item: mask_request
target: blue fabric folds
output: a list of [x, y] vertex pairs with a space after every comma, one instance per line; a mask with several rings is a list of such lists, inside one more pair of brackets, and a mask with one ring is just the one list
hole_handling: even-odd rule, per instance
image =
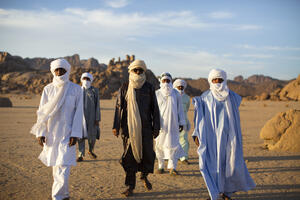
[[[193, 137], [198, 137], [199, 143], [200, 144], [197, 151], [199, 156], [199, 163], [200, 171], [204, 179], [211, 198], [213, 200], [217, 199], [220, 193], [230, 193], [238, 191], [247, 191], [255, 187], [255, 183], [250, 176], [243, 157], [243, 151], [241, 130], [240, 125], [239, 106], [241, 102], [241, 97], [232, 91], [229, 92], [228, 99], [224, 101], [217, 101], [213, 96], [209, 89], [199, 97], [192, 98], [195, 109], [194, 118], [194, 128]], [[233, 128], [230, 127], [230, 118], [233, 123]], [[232, 105], [226, 107], [226, 103]]]

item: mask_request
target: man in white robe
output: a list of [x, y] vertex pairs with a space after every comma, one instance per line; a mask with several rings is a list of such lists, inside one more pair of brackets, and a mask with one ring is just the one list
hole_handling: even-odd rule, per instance
[[100, 134], [99, 123], [101, 119], [99, 93], [98, 89], [92, 86], [93, 78], [92, 74], [86, 72], [82, 74], [81, 79], [83, 94], [83, 106], [84, 110], [83, 129], [83, 134], [82, 138], [78, 142], [78, 148], [79, 154], [77, 159], [77, 163], [83, 161], [83, 157], [85, 156], [85, 141], [87, 138], [89, 149], [88, 154], [92, 159], [96, 159], [98, 157], [97, 156], [94, 152], [94, 148], [96, 141], [96, 139], [100, 140]]
[[193, 135], [194, 140], [198, 146], [199, 163], [200, 171], [205, 181], [211, 200], [216, 200], [220, 194], [224, 200], [230, 200], [233, 192], [240, 191], [247, 191], [255, 187], [255, 184], [250, 176], [246, 165], [244, 161], [243, 154], [242, 137], [240, 125], [239, 106], [241, 102], [241, 97], [227, 88], [227, 78], [226, 73], [222, 70], [214, 69], [210, 71], [208, 79], [210, 86], [210, 90], [206, 91], [199, 97], [194, 97], [193, 102], [195, 109], [194, 121], [195, 125]]
[[176, 79], [173, 84], [174, 89], [175, 89], [180, 93], [183, 109], [186, 123], [184, 126], [182, 131], [180, 132], [179, 139], [180, 144], [185, 152], [186, 155], [180, 158], [180, 161], [184, 164], [189, 164], [188, 160], [189, 144], [188, 137], [188, 133], [190, 129], [190, 123], [187, 116], [187, 113], [189, 109], [190, 105], [190, 98], [185, 92], [187, 85], [186, 81], [182, 79]]
[[179, 132], [183, 131], [183, 127], [185, 124], [185, 118], [182, 106], [181, 97], [178, 91], [173, 88], [171, 75], [168, 73], [162, 73], [160, 80], [160, 89], [156, 91], [156, 95], [159, 108], [160, 112], [161, 124], [161, 128], [159, 136], [155, 139], [156, 145], [156, 156], [158, 160], [158, 174], [164, 173], [164, 160], [167, 159], [168, 161], [168, 167], [170, 175], [176, 175], [180, 174], [176, 170], [178, 159], [185, 155], [184, 151], [181, 146], [179, 142]]
[[54, 77], [52, 83], [51, 83], [44, 87], [40, 102], [39, 108], [37, 112], [37, 123], [31, 128], [31, 133], [37, 137], [39, 144], [44, 148], [38, 158], [47, 166], [51, 166], [53, 169], [53, 176], [54, 180], [52, 188], [52, 200], [65, 200], [69, 199], [69, 194], [68, 183], [71, 165], [76, 166], [76, 149], [75, 145], [78, 138], [81, 138], [82, 134], [83, 107], [82, 100], [82, 91], [79, 85], [77, 85], [69, 81], [69, 77], [71, 66], [65, 59], [58, 59], [51, 62], [50, 69]]

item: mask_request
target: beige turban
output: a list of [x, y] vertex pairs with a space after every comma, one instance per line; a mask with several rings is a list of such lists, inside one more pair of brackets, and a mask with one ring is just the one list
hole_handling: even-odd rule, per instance
[[146, 73], [147, 69], [145, 62], [142, 60], [136, 60], [130, 64], [128, 68], [129, 72], [130, 71], [136, 68], [142, 68]]

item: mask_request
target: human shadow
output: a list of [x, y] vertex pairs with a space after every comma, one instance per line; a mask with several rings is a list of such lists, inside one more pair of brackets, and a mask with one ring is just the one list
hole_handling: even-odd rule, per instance
[[179, 172], [181, 176], [192, 177], [193, 176], [197, 177], [201, 177], [202, 176], [199, 170], [180, 170]]
[[300, 167], [271, 167], [267, 168], [248, 168], [249, 172], [252, 173], [267, 173], [284, 172], [300, 172]]
[[38, 106], [14, 106], [11, 108], [21, 108], [32, 109], [35, 108], [33, 109], [38, 109]]
[[[297, 191], [287, 192], [283, 192], [273, 191], [276, 190], [284, 190], [282, 191], [291, 190], [297, 190], [299, 191], [300, 187], [300, 185], [298, 184], [293, 184], [291, 185], [257, 185], [254, 189], [255, 193], [249, 194], [245, 193], [235, 194], [231, 197], [234, 199], [238, 199], [257, 200], [287, 200], [285, 199], [294, 200], [299, 200], [300, 198], [300, 192], [295, 192]], [[260, 192], [262, 191], [271, 191], [269, 192]]]
[[263, 156], [249, 157], [245, 157], [245, 160], [249, 160], [247, 161], [252, 162], [269, 161], [277, 161], [284, 160], [282, 161], [287, 160], [300, 160], [300, 155], [293, 155], [291, 156]]
[[91, 159], [87, 160], [80, 161], [82, 162], [92, 162], [90, 163], [95, 162], [107, 162], [114, 161], [115, 163], [115, 161], [119, 162], [120, 159]]
[[[152, 200], [158, 199], [159, 200], [163, 200], [182, 199], [204, 199], [208, 198], [208, 194], [206, 188], [200, 188], [198, 189], [176, 190], [161, 191], [155, 192], [148, 192], [138, 193], [134, 193], [134, 196], [130, 197], [130, 199]], [[124, 200], [124, 198], [113, 198], [113, 200]], [[103, 200], [109, 200], [107, 199], [100, 199]]]
[[[300, 200], [300, 192], [279, 192], [273, 190], [300, 190], [300, 184], [295, 185], [258, 185], [253, 189], [255, 193], [250, 193], [250, 194], [243, 192], [232, 195], [232, 199], [247, 200], [287, 200], [285, 199], [294, 200]], [[166, 191], [148, 192], [134, 193], [134, 196], [130, 197], [130, 199], [152, 200], [156, 199], [160, 200], [183, 199], [208, 199], [208, 194], [206, 188], [201, 188], [197, 189], [177, 190], [176, 189]], [[122, 200], [125, 198], [113, 198], [113, 200]], [[109, 200], [107, 199], [100, 199], [103, 200]], [[270, 191], [268, 192], [262, 192], [264, 191]]]

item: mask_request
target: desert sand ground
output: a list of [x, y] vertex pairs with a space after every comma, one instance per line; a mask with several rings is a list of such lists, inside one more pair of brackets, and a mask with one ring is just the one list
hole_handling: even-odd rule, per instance
[[[28, 132], [36, 119], [36, 112], [40, 97], [36, 96], [29, 99], [19, 95], [8, 95], [13, 103], [13, 108], [0, 108], [0, 159], [0, 200], [17, 199], [29, 200], [42, 199], [51, 199], [52, 173], [52, 168], [45, 167], [37, 158], [42, 149], [37, 143], [35, 137]], [[262, 146], [264, 141], [259, 138], [259, 133], [265, 122], [278, 112], [294, 108], [300, 109], [300, 103], [296, 102], [244, 101], [240, 107], [244, 149], [244, 156], [250, 173], [257, 185], [255, 189], [248, 192], [238, 192], [232, 198], [237, 199], [266, 200], [300, 199], [300, 153], [283, 153], [265, 150]], [[70, 191], [71, 199], [82, 200], [111, 199], [115, 200], [124, 199], [120, 192], [124, 190], [124, 173], [118, 161], [122, 153], [122, 146], [121, 139], [113, 136], [111, 132], [115, 100], [102, 100], [101, 105], [102, 118], [101, 125], [101, 138], [96, 144], [95, 152], [98, 156], [97, 161], [86, 157], [84, 161], [71, 169], [70, 184]], [[153, 191], [145, 191], [141, 181], [137, 178], [137, 185], [134, 196], [128, 199], [158, 199], [162, 200], [183, 199], [206, 199], [208, 195], [203, 179], [199, 171], [196, 147], [190, 138], [190, 165], [178, 164], [178, 170], [182, 176], [172, 177], [168, 174], [150, 174], [149, 179], [153, 184]], [[193, 108], [191, 107], [188, 117], [192, 123], [193, 117]]]

